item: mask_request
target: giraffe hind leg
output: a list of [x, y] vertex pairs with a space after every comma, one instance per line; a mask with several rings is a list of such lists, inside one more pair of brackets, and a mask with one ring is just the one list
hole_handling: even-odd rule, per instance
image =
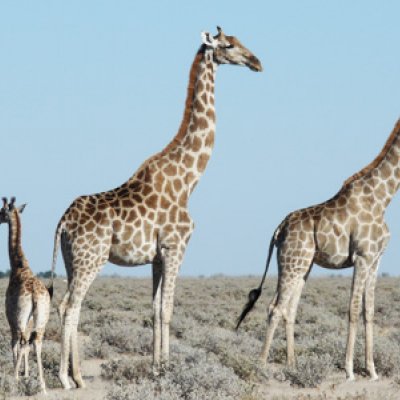
[[153, 274], [153, 371], [155, 375], [159, 375], [161, 364], [161, 296], [162, 274], [162, 264], [161, 260], [154, 260], [152, 270]]
[[71, 281], [68, 289], [69, 293], [68, 299], [65, 303], [65, 308], [62, 329], [62, 353], [60, 369], [60, 379], [66, 389], [70, 387], [68, 378], [69, 366], [69, 360], [71, 360], [71, 376], [77, 387], [81, 388], [85, 387], [80, 368], [79, 357], [78, 339], [77, 330], [79, 321], [81, 305], [87, 291], [103, 265], [103, 263], [99, 265], [87, 266], [88, 272], [84, 276], [80, 276], [79, 271], [74, 276]]

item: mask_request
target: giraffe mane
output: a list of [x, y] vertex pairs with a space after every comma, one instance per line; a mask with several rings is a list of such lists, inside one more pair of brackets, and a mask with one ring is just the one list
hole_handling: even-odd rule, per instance
[[386, 142], [384, 146], [380, 152], [373, 161], [359, 171], [348, 178], [343, 184], [342, 188], [344, 188], [356, 180], [364, 176], [370, 172], [380, 164], [387, 154], [394, 142], [400, 135], [400, 118], [396, 124]]
[[191, 67], [189, 75], [189, 81], [187, 89], [187, 95], [186, 99], [184, 112], [182, 120], [178, 131], [169, 144], [161, 151], [151, 156], [146, 160], [142, 164], [133, 176], [134, 177], [143, 171], [151, 162], [159, 157], [164, 155], [174, 148], [177, 144], [178, 145], [185, 136], [190, 120], [191, 113], [193, 106], [194, 101], [194, 97], [195, 85], [198, 72], [198, 67], [202, 59], [204, 52], [205, 47], [206, 46], [202, 45], [197, 52]]
[[190, 118], [194, 100], [194, 95], [196, 79], [198, 74], [198, 67], [200, 63], [204, 53], [205, 45], [202, 45], [198, 51], [195, 57], [190, 70], [189, 77], [189, 81], [187, 89], [187, 95], [185, 104], [185, 108], [183, 116], [180, 127], [176, 135], [171, 141], [161, 152], [161, 154], [167, 153], [178, 144], [179, 144], [184, 137], [188, 128], [190, 122]]

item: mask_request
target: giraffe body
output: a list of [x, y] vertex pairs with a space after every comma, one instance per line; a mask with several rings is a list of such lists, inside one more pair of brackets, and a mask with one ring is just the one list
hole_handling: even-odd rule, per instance
[[90, 285], [106, 261], [123, 266], [133, 266], [151, 263], [153, 268], [153, 361], [156, 372], [164, 364], [168, 363], [169, 353], [169, 325], [172, 313], [175, 282], [194, 225], [187, 208], [189, 197], [205, 169], [213, 148], [215, 127], [214, 84], [217, 66], [224, 63], [246, 65], [252, 70], [261, 71], [261, 63], [235, 37], [227, 36], [220, 30], [215, 38], [208, 33], [202, 33], [203, 43], [196, 55], [191, 68], [184, 116], [178, 133], [164, 150], [148, 159], [126, 183], [111, 191], [77, 198], [62, 216], [56, 231], [52, 271], [55, 267], [58, 246], [60, 242], [68, 277], [68, 288], [59, 308], [62, 326], [62, 344], [60, 376], [64, 388], [70, 388], [68, 373], [68, 362], [70, 358], [72, 379], [79, 388], [84, 386], [79, 367], [77, 344], [77, 329], [81, 304]]
[[3, 206], [0, 212], [0, 223], [9, 223], [9, 251], [11, 271], [8, 287], [6, 291], [6, 314], [9, 324], [12, 338], [11, 343], [13, 355], [15, 377], [18, 381], [21, 363], [24, 356], [25, 376], [29, 374], [28, 356], [30, 343], [33, 343], [36, 352], [39, 376], [42, 391], [46, 391], [41, 358], [42, 341], [49, 316], [52, 288], [47, 288], [32, 272], [22, 250], [21, 241], [21, 229], [20, 214], [25, 206], [18, 208], [14, 207], [15, 198], [12, 199], [10, 204], [3, 198]]
[[349, 328], [346, 352], [346, 373], [349, 380], [354, 380], [353, 365], [354, 345], [360, 312], [363, 306], [366, 342], [365, 351], [366, 367], [372, 379], [377, 379], [373, 358], [373, 336], [374, 292], [380, 258], [386, 247], [390, 237], [389, 231], [384, 220], [384, 212], [391, 199], [400, 186], [400, 120], [387, 140], [383, 149], [373, 162], [347, 180], [337, 194], [331, 199], [318, 205], [292, 212], [281, 223], [275, 231], [271, 241], [266, 268], [260, 286], [249, 293], [249, 300], [240, 317], [237, 328], [254, 305], [260, 295], [274, 247], [277, 247], [278, 275], [277, 290], [269, 308], [269, 326], [261, 354], [262, 363], [266, 362], [274, 333], [279, 321], [283, 316], [286, 326], [287, 352], [287, 364], [294, 364], [294, 325], [296, 313], [302, 289], [314, 263], [330, 269], [354, 268], [349, 317]]

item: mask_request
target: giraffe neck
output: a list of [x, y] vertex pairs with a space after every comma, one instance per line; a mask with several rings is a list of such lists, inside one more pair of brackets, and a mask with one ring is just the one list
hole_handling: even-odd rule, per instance
[[180, 128], [177, 134], [164, 150], [160, 153], [163, 155], [168, 155], [169, 159], [177, 163], [177, 173], [184, 178], [188, 185], [189, 193], [191, 192], [204, 171], [211, 155], [214, 143], [215, 123], [214, 90], [215, 77], [217, 66], [213, 58], [213, 50], [202, 45], [196, 55], [191, 68], [184, 114]]
[[21, 240], [21, 225], [20, 218], [17, 212], [13, 212], [10, 217], [9, 228], [9, 254], [11, 270], [11, 274], [16, 274], [20, 270], [26, 266], [26, 259], [24, 253], [22, 249]]
[[358, 173], [347, 180], [350, 182], [359, 180], [363, 188], [363, 194], [372, 195], [373, 201], [381, 204], [385, 209], [398, 190], [400, 186], [400, 120], [399, 120], [381, 152], [373, 161]]

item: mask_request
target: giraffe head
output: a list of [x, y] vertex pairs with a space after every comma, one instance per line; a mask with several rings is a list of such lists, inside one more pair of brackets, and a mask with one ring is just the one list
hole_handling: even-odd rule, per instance
[[9, 203], [8, 202], [7, 198], [3, 197], [2, 199], [3, 203], [3, 207], [0, 210], [0, 224], [4, 223], [8, 223], [10, 222], [12, 213], [22, 213], [26, 205], [26, 204], [21, 205], [20, 207], [16, 207], [15, 205], [15, 201], [16, 201], [15, 197], [12, 197]]
[[214, 57], [214, 61], [218, 64], [229, 64], [246, 66], [250, 68], [251, 70], [261, 72], [262, 70], [262, 66], [258, 58], [251, 53], [247, 48], [242, 45], [238, 39], [233, 36], [229, 36], [225, 35], [221, 28], [217, 26], [218, 34], [214, 36], [207, 32], [202, 32], [202, 40], [204, 45], [213, 49]]

